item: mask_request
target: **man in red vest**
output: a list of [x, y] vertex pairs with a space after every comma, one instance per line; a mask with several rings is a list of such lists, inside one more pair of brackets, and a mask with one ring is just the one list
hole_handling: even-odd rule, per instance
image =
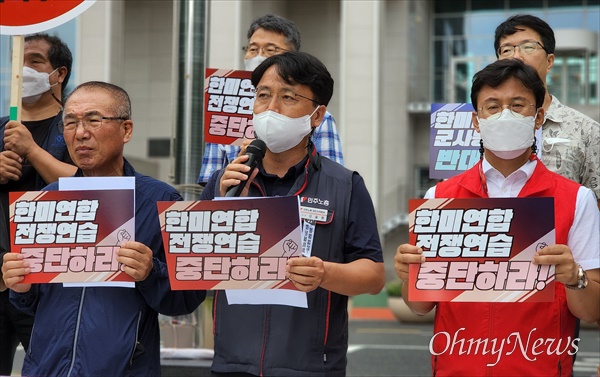
[[[573, 355], [578, 351], [575, 333], [576, 317], [593, 323], [600, 319], [600, 216], [592, 190], [548, 170], [535, 155], [534, 133], [544, 122], [544, 85], [534, 69], [517, 59], [507, 59], [494, 62], [476, 74], [473, 79], [471, 98], [475, 110], [472, 115], [475, 128], [481, 134], [482, 154], [480, 162], [464, 173], [438, 184], [427, 192], [424, 198], [554, 197], [556, 243], [538, 251], [532, 260], [534, 264], [555, 266], [555, 297], [553, 302], [536, 303], [424, 302], [410, 301], [407, 284], [403, 286], [403, 298], [415, 313], [424, 314], [436, 307], [434, 334], [429, 346], [432, 357], [432, 374], [436, 376], [465, 376], [469, 375], [504, 376], [572, 376]], [[399, 245], [395, 259], [395, 269], [401, 280], [408, 281], [409, 264], [425, 262], [422, 248], [409, 244]], [[461, 352], [462, 345], [473, 345], [468, 352]], [[449, 339], [454, 347], [446, 347]]]

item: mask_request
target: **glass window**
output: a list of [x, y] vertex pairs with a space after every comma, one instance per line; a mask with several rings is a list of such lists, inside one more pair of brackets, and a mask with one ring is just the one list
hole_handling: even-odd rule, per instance
[[435, 20], [435, 35], [437, 36], [464, 35], [463, 22], [463, 17], [443, 17]]
[[468, 46], [467, 49], [469, 56], [479, 56], [488, 57], [496, 61], [496, 58], [493, 43], [493, 36], [479, 36], [472, 38], [467, 39]]
[[443, 75], [436, 75], [433, 81], [433, 85], [434, 97], [433, 101], [436, 102], [446, 102], [446, 99], [444, 93], [445, 76]]
[[434, 56], [439, 57], [439, 59], [435, 59], [434, 68], [437, 72], [441, 67], [447, 66], [447, 60], [449, 56], [448, 52], [446, 51], [447, 47], [447, 42], [444, 40], [434, 41]]
[[583, 26], [587, 29], [596, 31], [600, 33], [600, 5], [595, 7], [587, 8], [587, 10], [584, 14], [584, 18], [585, 22]]
[[568, 99], [568, 103], [577, 104], [585, 104], [585, 81], [585, 74], [584, 59], [577, 57], [571, 57], [566, 59], [567, 89], [567, 93], [566, 98]]
[[504, 9], [505, 7], [505, 1], [503, 0], [472, 0], [471, 7], [472, 11], [481, 10]]
[[582, 28], [583, 22], [583, 12], [580, 10], [563, 9], [559, 10], [557, 9], [553, 9], [548, 11], [546, 17], [539, 17], [546, 21], [554, 30], [564, 28], [574, 28], [578, 29]]
[[[548, 2], [548, 7], [565, 7], [567, 1], [563, 0], [547, 0]], [[582, 6], [583, 4], [583, 0], [569, 0], [568, 2], [568, 6]]]
[[590, 74], [589, 81], [589, 91], [590, 97], [589, 104], [599, 104], [600, 102], [598, 97], [599, 93], [598, 88], [598, 81], [599, 79], [598, 74], [599, 70], [598, 63], [598, 57], [597, 55], [589, 59], [589, 70]]
[[[438, 12], [434, 17], [433, 75], [432, 86], [434, 101], [445, 102], [455, 98], [459, 100], [466, 100], [473, 74], [491, 62], [496, 60], [493, 44], [495, 28], [512, 14], [521, 13], [532, 14], [548, 22], [553, 29], [582, 29], [600, 32], [600, 0], [577, 0], [573, 1], [557, 0], [470, 0], [466, 5], [471, 8], [462, 15], [440, 15], [440, 11], [451, 12], [451, 0], [436, 0], [434, 9]], [[547, 84], [550, 91], [567, 104], [599, 104], [600, 91], [598, 87], [598, 54], [589, 57], [587, 70], [584, 56], [572, 50], [568, 55], [563, 54], [558, 56], [554, 67], [547, 76]], [[510, 9], [519, 9], [518, 13]], [[461, 7], [464, 2], [458, 1]]]
[[542, 8], [543, 6], [544, 1], [542, 0], [510, 0], [509, 3], [509, 9], [518, 9], [531, 8], [533, 9], [538, 8]]
[[448, 13], [465, 12], [467, 9], [467, 0], [455, 0], [449, 1], [435, 1], [435, 11], [437, 14], [444, 13]]
[[555, 57], [555, 60], [552, 68], [546, 78], [546, 81], [548, 92], [554, 95], [559, 98], [564, 98], [562, 95], [562, 68], [564, 64], [563, 58], [559, 57]]
[[466, 35], [471, 36], [483, 37], [486, 36], [491, 39], [489, 40], [493, 50], [493, 39], [496, 27], [508, 18], [504, 11], [493, 11], [489, 12], [484, 12], [470, 13], [465, 15], [465, 27]]
[[416, 167], [416, 177], [415, 198], [423, 198], [426, 193], [428, 189], [436, 185], [440, 180], [430, 179], [429, 176], [429, 167]]

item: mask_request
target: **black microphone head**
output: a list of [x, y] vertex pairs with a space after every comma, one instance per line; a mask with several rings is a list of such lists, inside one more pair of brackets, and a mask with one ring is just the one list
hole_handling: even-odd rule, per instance
[[254, 139], [248, 146], [246, 150], [246, 154], [254, 154], [258, 160], [261, 160], [264, 156], [266, 152], [267, 148], [267, 147], [264, 141], [259, 139]]

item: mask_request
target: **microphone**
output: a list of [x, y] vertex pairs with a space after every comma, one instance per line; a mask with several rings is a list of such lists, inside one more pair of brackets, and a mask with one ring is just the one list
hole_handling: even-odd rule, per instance
[[[254, 139], [248, 146], [246, 150], [246, 155], [250, 156], [244, 164], [250, 167], [250, 169], [247, 174], [249, 177], [254, 169], [264, 156], [267, 148], [265, 142], [259, 139]], [[241, 183], [235, 186], [229, 187], [224, 197], [239, 197], [242, 191], [246, 185], [248, 181], [242, 181]]]

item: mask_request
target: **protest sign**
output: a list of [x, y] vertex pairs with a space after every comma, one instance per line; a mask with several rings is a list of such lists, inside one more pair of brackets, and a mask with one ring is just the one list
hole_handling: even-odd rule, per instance
[[30, 265], [31, 273], [26, 275], [22, 283], [127, 282], [133, 281], [130, 276], [122, 272], [119, 264], [116, 260], [116, 252], [122, 242], [132, 239], [135, 229], [134, 206], [134, 190], [91, 190], [87, 191], [56, 191], [10, 192], [9, 197], [11, 252], [22, 253]]
[[253, 109], [255, 94], [250, 79], [251, 71], [206, 68], [204, 101], [205, 119], [204, 117], [205, 142], [221, 144], [228, 144], [241, 145], [243, 139], [254, 139], [255, 137], [252, 123]]
[[467, 170], [479, 161], [480, 155], [479, 149], [480, 141], [479, 133], [474, 130], [472, 123], [472, 105], [468, 103], [451, 103], [447, 104], [435, 103], [431, 105], [430, 130], [430, 168], [429, 175], [431, 179], [445, 179]]
[[294, 285], [284, 278], [287, 259], [301, 255], [302, 247], [299, 202], [296, 196], [282, 197], [254, 198], [227, 200], [199, 201], [157, 202], [166, 255], [171, 288], [175, 290], [197, 289], [295, 289]]
[[426, 262], [422, 264], [411, 264], [409, 268], [409, 297], [415, 301], [492, 302], [537, 302], [554, 300], [554, 266], [534, 265], [531, 261], [536, 251], [555, 242], [554, 217], [554, 198], [474, 198], [469, 199], [415, 199], [409, 201], [409, 242], [423, 249]]
[[76, 17], [93, 5], [96, 0], [43, 0], [39, 1], [19, 0], [2, 0], [0, 3], [0, 34], [7, 35], [20, 35], [31, 34], [45, 31], [58, 26]]

